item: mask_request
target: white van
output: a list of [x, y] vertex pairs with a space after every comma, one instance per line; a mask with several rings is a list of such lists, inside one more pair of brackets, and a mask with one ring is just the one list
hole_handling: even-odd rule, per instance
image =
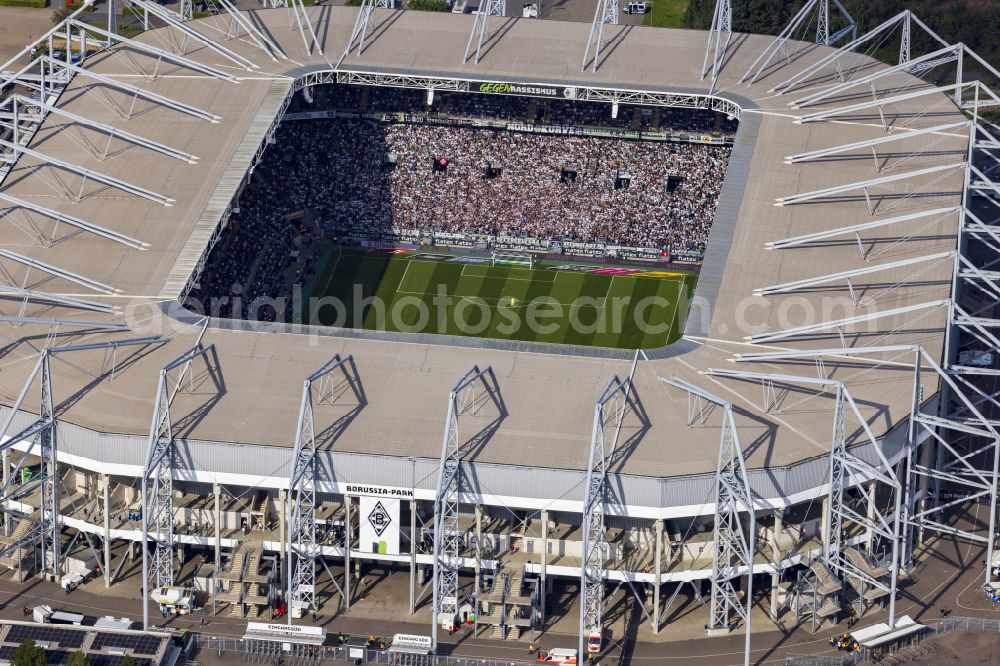
[[650, 6], [645, 2], [628, 2], [623, 9], [623, 13], [628, 14], [644, 14], [650, 11]]

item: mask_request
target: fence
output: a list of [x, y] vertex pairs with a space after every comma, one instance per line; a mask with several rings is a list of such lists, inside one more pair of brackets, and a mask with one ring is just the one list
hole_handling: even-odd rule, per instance
[[932, 633], [927, 636], [935, 635], [934, 636], [954, 630], [965, 631], [974, 631], [1000, 633], [1000, 620], [996, 619], [982, 618], [958, 617], [948, 617], [939, 619], [926, 623]]
[[385, 651], [340, 646], [313, 646], [261, 641], [246, 640], [234, 637], [221, 637], [195, 634], [194, 643], [199, 650], [214, 651], [218, 655], [237, 653], [242, 662], [274, 664], [305, 664], [329, 661], [356, 664], [383, 664], [393, 666], [524, 666], [537, 663], [529, 660], [389, 653]]
[[[936, 636], [952, 631], [973, 631], [995, 633], [1000, 633], [1000, 619], [961, 617], [949, 617], [929, 621], [925, 623], [927, 630], [912, 637], [915, 644]], [[866, 660], [869, 656], [867, 650], [863, 649], [861, 651], [838, 656], [816, 655], [802, 655], [792, 654], [786, 655], [785, 666], [850, 666]], [[880, 650], [880, 655], [891, 654], [908, 646], [898, 645], [886, 650]]]
[[849, 663], [844, 656], [806, 655], [798, 655], [788, 654], [785, 659], [785, 666], [842, 666], [846, 663]]

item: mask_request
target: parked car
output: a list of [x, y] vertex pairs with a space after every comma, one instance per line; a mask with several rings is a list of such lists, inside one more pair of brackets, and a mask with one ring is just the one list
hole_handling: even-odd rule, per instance
[[646, 2], [629, 2], [623, 9], [623, 13], [628, 14], [644, 14], [650, 11], [650, 5]]

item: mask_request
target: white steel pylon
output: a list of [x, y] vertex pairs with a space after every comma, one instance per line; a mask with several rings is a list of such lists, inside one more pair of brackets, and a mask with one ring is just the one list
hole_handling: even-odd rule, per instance
[[465, 52], [463, 62], [469, 59], [473, 41], [476, 40], [475, 59], [476, 64], [480, 61], [481, 51], [484, 42], [488, 42], [492, 35], [489, 29], [489, 17], [503, 17], [506, 13], [506, 0], [485, 0], [475, 14], [475, 18]]
[[[152, 589], [174, 585], [174, 560], [173, 472], [176, 465], [176, 443], [170, 409], [178, 393], [193, 388], [194, 382], [193, 364], [196, 359], [203, 358], [211, 371], [210, 358], [213, 346], [202, 346], [201, 340], [207, 328], [203, 327], [194, 346], [163, 367], [160, 371], [147, 451], [141, 483], [142, 514], [143, 614], [144, 628], [149, 626], [148, 602]], [[218, 388], [222, 387], [214, 373], [212, 378]], [[152, 559], [149, 553], [150, 543], [153, 548]]]
[[[746, 634], [745, 664], [749, 666], [750, 610], [752, 603], [752, 569], [756, 530], [753, 501], [731, 403], [723, 403], [724, 414], [715, 484], [716, 492], [713, 541], [715, 546], [710, 607], [710, 629], [729, 628], [733, 613], [743, 622]], [[741, 599], [734, 582], [746, 575], [745, 599]], [[740, 518], [741, 509], [747, 516], [747, 526]]]
[[922, 30], [932, 43], [949, 46], [945, 41], [908, 10], [904, 10], [861, 36], [854, 38], [848, 43], [799, 71], [769, 90], [769, 92], [784, 93], [805, 85], [824, 70], [831, 69], [834, 76], [844, 82], [853, 72], [866, 70], [870, 62], [868, 58], [854, 58], [855, 64], [845, 68], [843, 61], [860, 47], [867, 45], [877, 46], [885, 43], [898, 27], [900, 34], [899, 64], [907, 62], [911, 59], [911, 35], [913, 23]]
[[362, 54], [364, 50], [364, 42], [371, 29], [371, 18], [376, 8], [381, 8], [392, 9], [394, 6], [394, 0], [362, 0], [350, 38], [346, 47], [338, 63], [338, 67], [357, 45], [358, 55]]
[[[37, 541], [42, 555], [40, 574], [54, 580], [61, 575], [63, 555], [60, 534], [62, 527], [59, 486], [57, 431], [50, 365], [52, 357], [64, 353], [98, 350], [115, 350], [119, 347], [152, 344], [158, 339], [146, 337], [98, 343], [88, 343], [43, 349], [33, 369], [29, 374], [18, 397], [10, 408], [7, 418], [0, 427], [0, 450], [6, 451], [23, 442], [29, 442], [19, 460], [6, 472], [9, 476], [0, 494], [0, 504], [6, 519], [25, 520], [33, 523], [25, 535], [16, 542], [6, 543], [0, 548], [0, 556], [6, 556], [15, 549], [23, 550]], [[12, 434], [9, 429], [36, 380], [39, 393], [38, 417], [27, 427]], [[20, 513], [13, 513], [8, 507], [14, 502], [23, 502], [23, 498], [37, 490], [38, 494], [39, 515], [35, 517]], [[33, 474], [29, 483], [24, 484], [14, 483], [21, 478], [20, 470], [25, 469], [28, 455], [38, 455], [40, 468], [38, 474]], [[107, 359], [102, 364], [102, 374], [106, 371]]]
[[[863, 612], [867, 597], [865, 592], [876, 591], [876, 596], [889, 595], [889, 627], [894, 626], [896, 593], [901, 549], [900, 543], [904, 489], [876, 436], [845, 385], [842, 381], [816, 377], [711, 369], [704, 373], [711, 376], [794, 385], [798, 384], [819, 387], [819, 392], [834, 391], [833, 428], [831, 441], [828, 498], [829, 507], [823, 527], [823, 557], [825, 564], [857, 589], [861, 605], [859, 613]], [[891, 512], [880, 509], [873, 494], [861, 493], [860, 502], [864, 512], [855, 509], [850, 490], [864, 482], [875, 482], [890, 490], [892, 497]], [[859, 532], [871, 535], [863, 553], [847, 543], [848, 536]], [[850, 448], [859, 444], [868, 444], [877, 462], [871, 463], [854, 454]], [[884, 564], [875, 562], [875, 546], [885, 547], [889, 553], [881, 553]], [[848, 441], [847, 426], [848, 413], [853, 417], [852, 431], [859, 433]], [[740, 360], [750, 360], [745, 354]]]
[[790, 62], [794, 54], [787, 51], [788, 41], [794, 39], [800, 29], [809, 25], [811, 16], [815, 15], [816, 25], [815, 43], [829, 46], [834, 44], [847, 34], [852, 35], [852, 41], [856, 36], [856, 23], [839, 1], [834, 0], [835, 7], [849, 24], [830, 35], [829, 0], [808, 0], [779, 35], [772, 41], [750, 66], [740, 79], [741, 83], [748, 81], [752, 85], [766, 71], [780, 52], [783, 56], [786, 63]]
[[618, 25], [619, 0], [597, 0], [595, 12], [582, 63], [581, 69], [585, 71], [593, 50], [592, 71], [596, 71], [599, 65], [601, 49], [606, 45], [605, 38], [605, 30], [607, 25]]
[[[323, 50], [315, 32], [306, 7], [303, 0], [287, 0], [287, 5], [290, 14], [289, 19], [289, 27], [291, 28], [293, 19], [297, 26], [304, 45], [305, 51], [310, 54], [314, 46], [319, 55], [323, 56]], [[307, 31], [310, 37], [305, 36]]]
[[[705, 79], [710, 70], [712, 74], [712, 87], [713, 91], [725, 58], [725, 54], [732, 36], [732, 0], [717, 0], [709, 33], [705, 56], [701, 73], [701, 80]], [[709, 65], [710, 59], [712, 64], [710, 69]]]
[[[358, 412], [367, 403], [352, 355], [342, 358], [337, 354], [304, 381], [291, 464], [288, 501], [288, 526], [286, 550], [288, 557], [287, 603], [290, 611], [296, 610], [302, 613], [318, 610], [316, 595], [316, 566], [320, 556], [319, 545], [316, 534], [317, 485], [320, 481], [332, 478], [331, 470], [324, 470], [317, 457], [315, 405], [333, 405], [349, 388], [357, 402], [352, 412]], [[340, 422], [345, 428], [351, 419], [348, 415]], [[343, 598], [344, 593], [335, 579], [333, 583]], [[294, 613], [289, 612], [286, 621], [291, 625]], [[345, 547], [349, 547], [349, 540], [345, 539]], [[334, 381], [341, 375], [340, 381]]]
[[578, 632], [579, 654], [583, 655], [589, 636], [595, 633], [602, 634], [605, 584], [605, 561], [607, 554], [604, 517], [611, 497], [607, 483], [607, 474], [619, 446], [626, 418], [632, 413], [638, 417], [644, 430], [649, 425], [635, 392], [633, 380], [638, 359], [637, 352], [628, 375], [624, 381], [616, 375], [608, 383], [595, 404], [593, 428], [588, 460], [582, 523], [582, 542], [583, 558], [580, 583], [581, 600]]
[[[686, 392], [688, 397], [706, 401], [722, 408], [723, 416], [721, 427], [719, 453], [715, 482], [715, 506], [713, 539], [714, 549], [708, 628], [712, 630], [729, 629], [734, 615], [743, 622], [745, 632], [744, 665], [749, 666], [750, 654], [751, 611], [753, 596], [753, 555], [756, 551], [756, 524], [754, 503], [742, 449], [731, 403], [679, 377], [659, 378], [662, 382]], [[746, 575], [745, 595], [741, 596], [736, 586], [739, 579]], [[745, 522], [740, 517], [741, 510], [748, 516]]]
[[[432, 650], [436, 650], [439, 626], [454, 627], [460, 604], [460, 590], [458, 578], [460, 563], [462, 533], [459, 526], [459, 499], [462, 486], [461, 459], [465, 444], [489, 437], [502, 419], [506, 417], [506, 411], [492, 367], [488, 366], [484, 369], [474, 366], [459, 381], [449, 393], [448, 405], [434, 508], [434, 540], [432, 620]], [[489, 403], [495, 407], [497, 415], [492, 423], [464, 440], [460, 434], [459, 428], [461, 417], [476, 417]]]

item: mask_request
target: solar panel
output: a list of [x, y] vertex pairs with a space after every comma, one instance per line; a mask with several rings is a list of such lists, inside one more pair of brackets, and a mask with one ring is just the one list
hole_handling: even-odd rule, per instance
[[12, 625], [6, 639], [7, 643], [19, 643], [26, 639], [32, 639], [37, 643], [46, 642], [50, 644], [57, 644], [61, 648], [78, 648], [82, 646], [86, 635], [86, 631], [69, 629], [56, 626], [42, 625]]
[[153, 662], [149, 657], [143, 658], [139, 655], [154, 656], [164, 641], [170, 641], [165, 637], [97, 630], [93, 627], [70, 628], [61, 626], [30, 624], [11, 624], [3, 645], [0, 645], [0, 661], [9, 661], [18, 645], [26, 639], [30, 639], [45, 649], [47, 666], [61, 666], [67, 662], [71, 655], [82, 647], [88, 633], [95, 634], [91, 646], [86, 650], [92, 666], [119, 666], [124, 658], [124, 654], [109, 654], [101, 652], [110, 649], [120, 652], [130, 651], [140, 666], [152, 666]]
[[92, 645], [92, 650], [97, 651], [107, 648], [115, 648], [130, 649], [135, 654], [155, 655], [159, 648], [163, 639], [158, 637], [142, 635], [106, 633], [97, 633]]
[[[92, 666], [120, 666], [123, 660], [123, 655], [108, 655], [87, 653]], [[53, 649], [45, 651], [46, 662], [47, 666], [63, 666], [69, 659], [73, 651]], [[17, 646], [3, 645], [0, 649], [0, 661], [10, 661]], [[135, 658], [138, 666], [152, 666], [151, 659]]]
[[[92, 666], [120, 666], [123, 660], [123, 656], [115, 655], [88, 654]], [[152, 662], [147, 659], [135, 658], [135, 660], [139, 666], [151, 666]]]
[[[46, 666], [60, 666], [67, 662], [72, 652], [63, 650], [45, 650]], [[6, 661], [10, 661], [17, 647], [5, 645], [0, 648], [0, 660]]]

